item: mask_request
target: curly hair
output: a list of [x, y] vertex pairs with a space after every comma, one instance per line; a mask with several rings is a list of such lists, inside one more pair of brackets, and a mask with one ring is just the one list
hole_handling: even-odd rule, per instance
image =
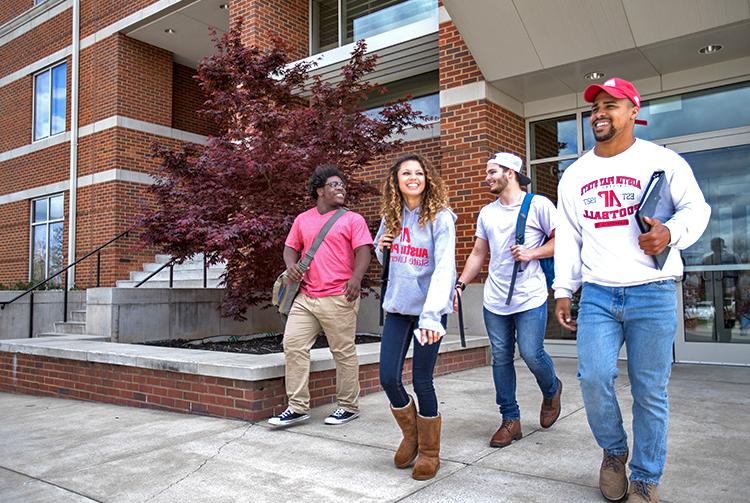
[[330, 177], [336, 176], [346, 183], [344, 176], [337, 166], [330, 164], [324, 164], [316, 167], [309, 181], [309, 185], [310, 195], [313, 200], [317, 201], [318, 197], [317, 188], [323, 188]]
[[415, 152], [401, 156], [391, 167], [383, 186], [380, 213], [385, 220], [385, 232], [394, 236], [399, 234], [401, 230], [401, 218], [404, 199], [399, 187], [398, 174], [401, 165], [407, 161], [417, 161], [424, 171], [426, 182], [420, 206], [419, 226], [423, 226], [429, 221], [434, 221], [438, 212], [443, 209], [448, 207], [448, 197], [444, 182], [435, 168], [428, 160]]

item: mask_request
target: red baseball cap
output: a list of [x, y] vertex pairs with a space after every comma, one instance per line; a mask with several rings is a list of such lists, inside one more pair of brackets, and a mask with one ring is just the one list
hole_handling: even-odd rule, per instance
[[[600, 84], [592, 84], [586, 87], [584, 91], [584, 100], [591, 103], [595, 100], [597, 95], [601, 92], [605, 92], [611, 96], [620, 99], [627, 98], [636, 106], [640, 108], [641, 104], [641, 98], [639, 93], [632, 83], [621, 78], [613, 77]], [[648, 123], [644, 120], [636, 119], [636, 124], [646, 125]]]

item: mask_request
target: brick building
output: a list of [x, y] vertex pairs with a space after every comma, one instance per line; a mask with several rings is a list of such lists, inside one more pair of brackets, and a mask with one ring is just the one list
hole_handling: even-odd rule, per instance
[[[421, 152], [438, 165], [450, 188], [452, 206], [458, 215], [458, 267], [472, 247], [476, 214], [491, 199], [484, 186], [484, 164], [491, 153], [505, 149], [522, 155], [536, 191], [555, 199], [559, 174], [592, 145], [581, 93], [586, 84], [615, 75], [633, 80], [645, 98], [641, 114], [652, 123], [637, 134], [685, 154], [715, 211], [705, 237], [683, 254], [689, 271], [681, 289], [683, 316], [675, 347], [677, 360], [749, 363], [750, 354], [750, 286], [744, 277], [749, 274], [750, 186], [750, 3], [746, 0], [665, 0], [657, 4], [643, 0], [580, 1], [338, 0], [8, 0], [0, 3], [0, 210], [0, 283], [7, 285], [41, 279], [124, 230], [147, 198], [145, 191], [156, 165], [147, 155], [152, 144], [204, 143], [211, 127], [196, 115], [202, 98], [192, 76], [199, 60], [213, 51], [208, 27], [225, 32], [233, 19], [244, 17], [243, 42], [265, 47], [274, 35], [283, 37], [298, 58], [314, 58], [323, 79], [334, 79], [356, 39], [364, 38], [381, 59], [373, 78], [390, 89], [384, 100], [411, 94], [415, 107], [436, 118], [428, 129], [408, 133], [406, 149]], [[151, 258], [154, 250], [140, 250], [133, 236], [118, 241], [102, 255], [102, 284], [111, 285]], [[572, 336], [551, 323], [547, 334], [554, 354], [574, 354]], [[94, 263], [78, 266], [70, 285], [92, 286]], [[714, 257], [709, 242], [720, 236], [728, 249]], [[370, 173], [378, 179], [391, 159], [382, 159]], [[370, 220], [377, 218], [374, 204], [361, 209]]]

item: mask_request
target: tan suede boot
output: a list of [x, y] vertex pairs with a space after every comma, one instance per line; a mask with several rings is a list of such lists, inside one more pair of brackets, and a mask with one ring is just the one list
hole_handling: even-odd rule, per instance
[[656, 485], [650, 484], [640, 481], [631, 481], [628, 493], [628, 503], [658, 503], [659, 501], [658, 490]]
[[417, 414], [418, 447], [419, 456], [413, 469], [412, 476], [415, 480], [427, 480], [433, 478], [439, 469], [440, 463], [439, 457], [441, 429], [441, 416], [431, 417], [424, 417]]
[[609, 501], [621, 501], [625, 496], [628, 489], [628, 481], [626, 471], [626, 464], [628, 457], [628, 453], [619, 456], [611, 455], [604, 451], [603, 454], [603, 460], [600, 468], [599, 479], [599, 484], [602, 495]]
[[416, 418], [417, 414], [414, 400], [409, 395], [409, 402], [406, 406], [399, 408], [395, 408], [391, 405], [391, 411], [397, 423], [403, 434], [403, 438], [394, 456], [394, 463], [396, 467], [401, 469], [406, 468], [412, 463], [417, 456], [418, 450], [417, 419]]

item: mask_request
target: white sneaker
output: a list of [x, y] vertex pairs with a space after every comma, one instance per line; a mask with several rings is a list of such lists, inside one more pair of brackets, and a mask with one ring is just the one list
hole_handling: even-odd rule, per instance
[[310, 418], [309, 413], [301, 414], [294, 412], [289, 406], [286, 410], [277, 416], [271, 417], [268, 421], [269, 424], [276, 427], [281, 427], [288, 426], [306, 421]]
[[360, 417], [358, 412], [350, 412], [345, 410], [341, 408], [336, 408], [324, 421], [324, 423], [330, 425], [339, 425]]

